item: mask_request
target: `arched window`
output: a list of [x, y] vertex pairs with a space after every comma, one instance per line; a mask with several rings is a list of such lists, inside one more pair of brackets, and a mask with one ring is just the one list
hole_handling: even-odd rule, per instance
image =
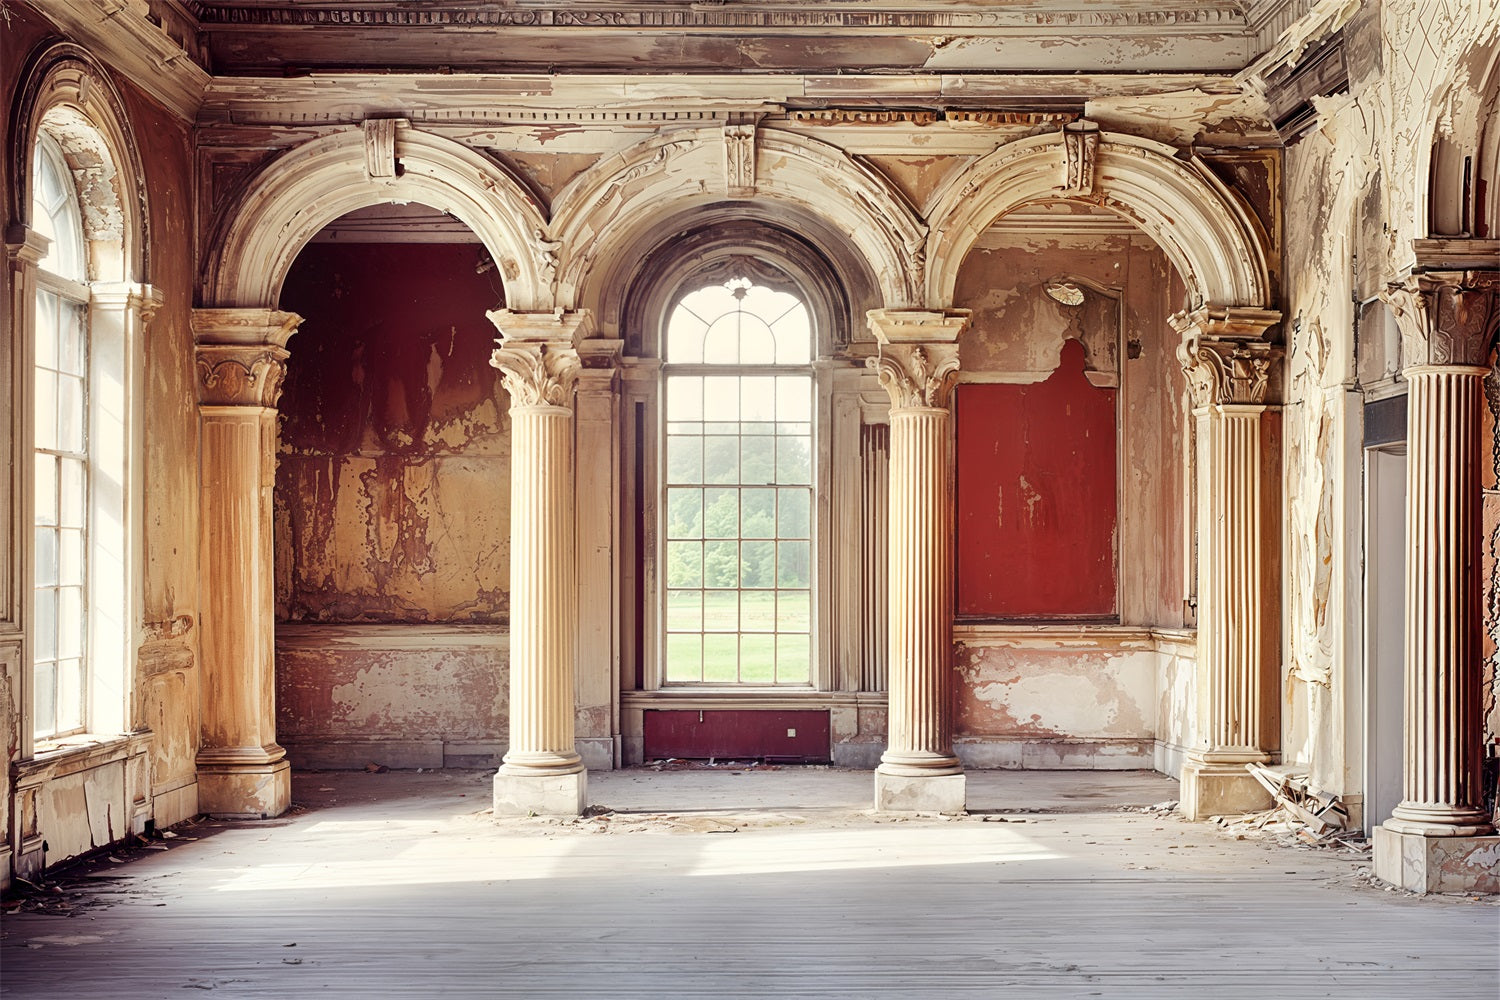
[[89, 566], [91, 549], [90, 370], [87, 275], [82, 215], [75, 186], [58, 142], [41, 132], [34, 150], [33, 224], [50, 242], [47, 255], [38, 262], [34, 335], [34, 452], [33, 733], [40, 740], [86, 729]]
[[665, 684], [809, 685], [813, 682], [814, 560], [814, 382], [811, 361], [813, 334], [808, 307], [797, 295], [738, 277], [692, 289], [678, 299], [666, 320], [663, 368], [666, 419], [662, 537], [664, 541], [663, 678]]

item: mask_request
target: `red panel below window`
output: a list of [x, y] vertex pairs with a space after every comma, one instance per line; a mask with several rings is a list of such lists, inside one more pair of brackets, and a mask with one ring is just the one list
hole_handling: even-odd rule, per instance
[[761, 710], [649, 710], [644, 713], [644, 754], [646, 759], [683, 758], [766, 758], [795, 760], [810, 763], [830, 761], [830, 734], [829, 715], [826, 710], [773, 711]]
[[1065, 342], [1058, 369], [1045, 381], [1032, 385], [968, 384], [956, 392], [957, 612], [963, 616], [1053, 618], [1113, 615], [1116, 611], [1115, 535], [1117, 522], [1116, 389], [1095, 387], [1085, 378], [1083, 348], [1075, 339]]

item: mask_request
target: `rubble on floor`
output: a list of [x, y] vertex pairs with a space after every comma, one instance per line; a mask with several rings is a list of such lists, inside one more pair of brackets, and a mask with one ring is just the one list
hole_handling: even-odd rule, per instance
[[1273, 838], [1284, 846], [1332, 848], [1359, 855], [1368, 855], [1371, 846], [1362, 831], [1348, 829], [1348, 813], [1339, 796], [1312, 788], [1308, 774], [1292, 766], [1275, 767], [1251, 763], [1245, 767], [1272, 795], [1277, 804], [1270, 809], [1248, 814], [1214, 816], [1211, 821], [1238, 840], [1258, 836]]

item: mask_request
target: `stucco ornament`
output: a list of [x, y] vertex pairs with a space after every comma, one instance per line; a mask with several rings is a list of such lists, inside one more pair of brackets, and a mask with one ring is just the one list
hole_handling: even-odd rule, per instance
[[1500, 271], [1443, 271], [1413, 275], [1400, 282], [1391, 283], [1381, 297], [1389, 304], [1402, 334], [1402, 354], [1404, 366], [1486, 366], [1500, 320]]
[[893, 408], [946, 408], [959, 372], [959, 362], [956, 345], [931, 345], [925, 346], [883, 346], [878, 356], [867, 359], [867, 367], [874, 371], [891, 398]]
[[191, 319], [196, 341], [196, 366], [199, 401], [203, 405], [275, 407], [280, 397], [289, 353], [285, 345], [302, 320], [296, 314], [273, 310], [251, 309], [195, 309]]
[[491, 364], [501, 371], [506, 389], [512, 399], [512, 408], [523, 406], [570, 406], [581, 364], [578, 354], [568, 343], [506, 342], [492, 353]]
[[1185, 375], [1195, 408], [1216, 405], [1264, 405], [1270, 402], [1272, 379], [1276, 363], [1283, 356], [1281, 347], [1270, 342], [1267, 333], [1281, 318], [1279, 312], [1252, 308], [1202, 309], [1173, 316], [1169, 321], [1182, 337], [1176, 353]]

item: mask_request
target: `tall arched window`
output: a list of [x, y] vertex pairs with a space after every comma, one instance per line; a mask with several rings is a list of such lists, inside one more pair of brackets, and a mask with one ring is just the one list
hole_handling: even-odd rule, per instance
[[90, 459], [90, 367], [87, 272], [82, 217], [75, 186], [58, 143], [45, 133], [39, 134], [34, 153], [33, 225], [50, 243], [47, 255], [38, 262], [34, 338], [34, 484], [33, 701], [35, 738], [46, 739], [86, 728], [89, 583], [91, 466]]
[[739, 277], [690, 290], [672, 307], [666, 324], [663, 366], [666, 417], [663, 522], [665, 572], [663, 661], [665, 684], [811, 685], [812, 679], [814, 453], [813, 418], [812, 327], [807, 307], [798, 296]]

